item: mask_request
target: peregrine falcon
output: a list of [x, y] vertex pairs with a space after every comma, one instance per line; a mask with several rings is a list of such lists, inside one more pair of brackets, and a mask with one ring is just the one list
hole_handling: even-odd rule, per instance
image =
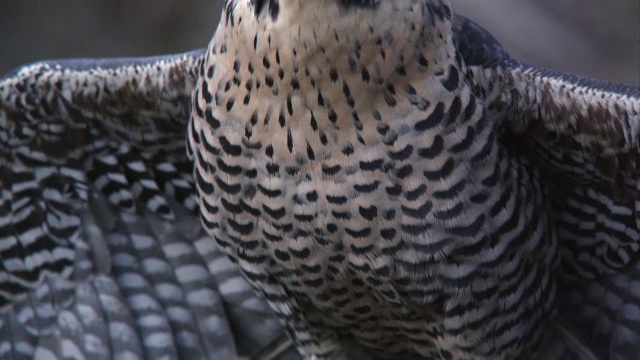
[[138, 59], [49, 61], [26, 65], [0, 79], [0, 359], [42, 358], [149, 359], [224, 359], [253, 356], [287, 332], [303, 359], [373, 358], [392, 359], [631, 359], [640, 352], [640, 205], [637, 162], [640, 128], [640, 89], [542, 69], [514, 60], [485, 29], [453, 13], [447, 0], [227, 0], [219, 27], [207, 49], [177, 55]]

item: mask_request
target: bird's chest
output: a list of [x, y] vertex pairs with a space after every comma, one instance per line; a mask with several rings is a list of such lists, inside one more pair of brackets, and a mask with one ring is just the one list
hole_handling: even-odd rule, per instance
[[[536, 189], [523, 167], [498, 144], [495, 127], [484, 116], [482, 106], [467, 89], [431, 102], [408, 87], [403, 97], [380, 91], [379, 96], [364, 93], [360, 104], [321, 91], [310, 100], [308, 96], [251, 96], [246, 107], [239, 105], [240, 97], [219, 92], [197, 115], [190, 129], [190, 143], [194, 149], [195, 171], [203, 223], [222, 250], [238, 263], [247, 279], [277, 307], [286, 303], [311, 321], [345, 329], [365, 340], [372, 331], [383, 338], [388, 334], [399, 334], [415, 325], [420, 331], [419, 341], [406, 340], [419, 347], [441, 335], [448, 318], [474, 322], [484, 313], [493, 313], [496, 308], [510, 306], [509, 297], [500, 295], [513, 284], [520, 291], [531, 284], [519, 281], [536, 271], [520, 272], [516, 269], [538, 269], [531, 255], [542, 247], [546, 224], [535, 215]], [[512, 268], [514, 282], [502, 282], [501, 275]], [[378, 330], [357, 330], [356, 323], [373, 325]], [[468, 314], [453, 314], [460, 308], [469, 308]], [[488, 320], [487, 327], [497, 326]]]
[[[314, 295], [314, 306], [333, 305], [337, 298], [327, 295], [346, 285], [360, 284], [365, 289], [373, 287], [394, 296], [421, 273], [434, 274], [429, 286], [434, 290], [445, 286], [434, 279], [436, 274], [449, 271], [441, 266], [447, 262], [446, 255], [470, 238], [482, 237], [488, 230], [481, 203], [469, 199], [489, 195], [491, 188], [482, 185], [482, 180], [495, 172], [496, 161], [472, 163], [470, 153], [479, 154], [489, 140], [487, 129], [466, 127], [461, 130], [425, 134], [406, 124], [367, 126], [328, 121], [322, 126], [320, 116], [332, 117], [331, 113], [298, 112], [292, 99], [295, 117], [282, 122], [267, 110], [247, 120], [251, 126], [228, 121], [210, 134], [202, 151], [211, 194], [205, 194], [205, 219], [215, 226], [212, 233], [221, 247], [248, 271], [276, 277], [293, 291]], [[423, 299], [428, 302], [438, 301], [436, 293]], [[490, 148], [486, 156], [493, 157], [495, 150]], [[473, 134], [475, 142], [467, 140]]]
[[297, 54], [274, 51], [244, 58], [230, 50], [222, 37], [214, 44], [194, 96], [194, 116], [189, 129], [189, 143], [195, 163], [195, 176], [203, 224], [222, 250], [237, 262], [248, 280], [283, 318], [293, 318], [298, 312], [309, 323], [348, 331], [370, 348], [391, 347], [394, 354], [412, 347], [415, 352], [428, 356], [433, 349], [455, 347], [464, 337], [468, 350], [496, 343], [484, 336], [502, 327], [497, 311], [510, 312], [504, 321], [535, 323], [535, 316], [525, 320], [521, 310], [541, 306], [541, 315], [551, 307], [552, 285], [546, 268], [550, 260], [543, 253], [548, 237], [546, 217], [535, 212], [541, 206], [541, 191], [526, 169], [498, 143], [496, 125], [485, 116], [484, 104], [465, 83], [457, 66], [446, 61], [430, 63], [413, 50], [406, 58], [417, 57], [404, 68], [388, 64], [386, 52], [371, 52], [382, 58], [357, 61], [347, 56], [337, 59], [315, 54], [317, 61], [296, 62]]

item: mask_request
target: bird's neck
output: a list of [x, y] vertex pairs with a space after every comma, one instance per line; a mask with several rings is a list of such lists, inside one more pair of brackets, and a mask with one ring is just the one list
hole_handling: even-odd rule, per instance
[[[381, 1], [374, 7], [345, 7], [335, 0], [323, 0], [305, 1], [295, 0], [263, 1], [261, 10], [256, 14], [256, 0], [235, 1], [232, 11], [228, 11], [213, 42], [233, 44], [234, 56], [243, 57], [254, 60], [256, 70], [274, 78], [282, 75], [282, 71], [303, 71], [312, 72], [318, 67], [344, 74], [363, 68], [369, 73], [372, 83], [382, 83], [391, 81], [394, 74], [400, 69], [413, 66], [418, 53], [427, 53], [434, 72], [453, 60], [454, 48], [451, 39], [451, 10], [445, 1], [412, 0]], [[318, 77], [317, 82], [331, 81], [331, 74], [323, 73]], [[270, 9], [277, 6], [277, 11]]]
[[[338, 8], [330, 8], [337, 12], [321, 22], [310, 15], [299, 15], [304, 19], [289, 25], [290, 29], [278, 22], [283, 14], [279, 13], [275, 20], [265, 20], [269, 15], [261, 14], [257, 17], [248, 0], [237, 5], [222, 22], [208, 50], [204, 74], [215, 103], [214, 116], [237, 126], [247, 119], [254, 119], [255, 125], [248, 125], [254, 133], [265, 132], [262, 127], [270, 127], [271, 134], [305, 122], [316, 124], [318, 128], [359, 133], [363, 128], [362, 139], [366, 143], [378, 141], [376, 126], [380, 119], [396, 119], [396, 125], [410, 124], [430, 109], [430, 99], [452, 100], [462, 79], [458, 71], [452, 72], [458, 61], [451, 34], [451, 13], [448, 7], [428, 1], [381, 1], [378, 10], [359, 9], [338, 13]], [[318, 3], [325, 4], [336, 0], [318, 0]], [[295, 141], [296, 134], [293, 130], [291, 134]]]

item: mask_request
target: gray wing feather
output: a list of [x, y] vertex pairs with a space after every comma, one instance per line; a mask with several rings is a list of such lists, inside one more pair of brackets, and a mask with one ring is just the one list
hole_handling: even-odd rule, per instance
[[596, 357], [610, 359], [627, 359], [636, 356], [640, 350], [640, 288], [633, 285], [640, 277], [636, 268], [640, 262], [640, 222], [638, 190], [638, 140], [640, 133], [640, 92], [637, 88], [581, 79], [512, 62], [505, 67], [510, 89], [507, 122], [514, 140], [520, 143], [518, 149], [537, 161], [545, 176], [550, 189], [552, 210], [554, 214], [562, 261], [559, 276], [565, 282], [558, 288], [559, 315], [577, 338], [585, 342], [585, 347]]
[[561, 264], [558, 276], [561, 281], [558, 289], [559, 317], [575, 337], [583, 342], [579, 358], [626, 359], [636, 357], [640, 349], [640, 287], [634, 286], [640, 279], [637, 267], [640, 262], [640, 212], [638, 155], [640, 130], [640, 90], [634, 87], [582, 79], [509, 61], [503, 65], [508, 92], [501, 95], [503, 99], [507, 99], [505, 125], [510, 129], [504, 142], [513, 144], [514, 149], [534, 159], [543, 173], [551, 194], [550, 201], [560, 246]]
[[198, 75], [201, 51], [172, 56], [140, 59], [46, 61], [21, 68], [0, 79], [0, 309], [0, 359], [60, 358], [97, 359], [211, 358], [226, 359], [249, 355], [282, 333], [282, 328], [263, 301], [256, 298], [248, 284], [203, 231], [197, 217], [191, 165], [185, 153], [184, 135], [189, 115], [191, 91]]
[[540, 358], [617, 359], [637, 358], [640, 348], [640, 174], [638, 166], [640, 147], [640, 87], [604, 82], [531, 66], [511, 59], [495, 39], [478, 26], [465, 19], [458, 19], [454, 29], [460, 54], [468, 65], [468, 78], [476, 88], [477, 92], [486, 98], [489, 114], [503, 128], [502, 143], [515, 153], [528, 156], [542, 173], [550, 192], [549, 198], [560, 247], [561, 263], [559, 273], [557, 326], [548, 332], [546, 352]]
[[552, 194], [551, 199], [561, 247], [564, 275], [572, 277], [595, 279], [617, 274], [633, 267], [640, 258], [639, 176], [638, 159], [640, 148], [640, 88], [582, 79], [509, 61], [502, 67], [506, 85], [498, 102], [504, 101], [505, 124], [510, 130], [504, 141], [517, 143], [514, 148], [535, 160], [545, 175]]

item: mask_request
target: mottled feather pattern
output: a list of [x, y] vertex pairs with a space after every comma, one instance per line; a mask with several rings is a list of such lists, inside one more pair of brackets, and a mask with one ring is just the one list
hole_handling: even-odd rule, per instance
[[[503, 74], [507, 86], [496, 106], [506, 112], [517, 111], [507, 116], [508, 126], [512, 128], [520, 145], [518, 151], [529, 154], [550, 178], [565, 176], [552, 182], [555, 187], [553, 200], [562, 239], [566, 245], [563, 249], [567, 267], [573, 268], [569, 273], [579, 272], [581, 276], [591, 278], [618, 271], [637, 259], [640, 222], [638, 215], [638, 171], [637, 167], [638, 145], [638, 127], [640, 123], [640, 91], [632, 87], [588, 81], [550, 71], [535, 69], [511, 61]], [[569, 103], [570, 107], [552, 100], [552, 96], [561, 98]]]
[[640, 291], [638, 280], [640, 274], [637, 260], [632, 264], [616, 274], [599, 278], [595, 281], [574, 284], [563, 291], [562, 301], [559, 309], [576, 336], [589, 345], [596, 356], [601, 359], [633, 359], [640, 349], [639, 312]]
[[577, 339], [590, 348], [593, 358], [626, 359], [636, 355], [640, 328], [637, 309], [640, 293], [636, 287], [640, 245], [640, 203], [638, 199], [638, 138], [640, 122], [640, 89], [633, 86], [603, 82], [531, 66], [510, 59], [502, 53], [494, 52], [502, 64], [488, 70], [479, 66], [471, 69], [469, 76], [477, 90], [489, 98], [489, 108], [509, 131], [503, 136], [514, 152], [526, 155], [541, 170], [550, 190], [550, 203], [558, 238], [562, 270], [559, 274], [559, 317]]
[[[3, 81], [0, 88], [2, 94], [1, 113], [3, 145], [1, 149], [2, 168], [3, 207], [6, 211], [2, 221], [12, 221], [13, 227], [2, 227], [8, 231], [5, 250], [14, 251], [31, 245], [44, 250], [63, 250], [55, 244], [68, 242], [68, 249], [80, 229], [77, 208], [88, 202], [88, 186], [89, 180], [107, 195], [112, 204], [124, 210], [135, 211], [137, 203], [163, 216], [171, 216], [171, 212], [156, 182], [145, 178], [144, 160], [161, 165], [160, 156], [178, 167], [182, 145], [181, 131], [166, 131], [171, 128], [181, 129], [175, 119], [186, 118], [189, 91], [192, 87], [187, 76], [183, 74], [182, 87], [174, 87], [176, 93], [158, 97], [167, 103], [150, 103], [146, 107], [133, 105], [137, 97], [143, 103], [146, 94], [135, 96], [123, 95], [123, 102], [116, 102], [120, 95], [109, 96], [109, 92], [140, 92], [134, 87], [156, 76], [162, 76], [160, 70], [149, 65], [138, 68], [123, 66], [129, 64], [124, 60], [121, 67], [83, 70], [73, 70], [73, 63], [68, 63], [66, 69], [59, 64], [41, 63], [25, 67], [14, 76]], [[146, 146], [140, 159], [127, 158], [131, 146]], [[156, 80], [158, 88], [148, 87], [150, 92], [160, 92], [172, 88]], [[183, 195], [181, 199], [178, 190], [177, 198], [193, 210], [195, 203]], [[138, 78], [129, 76], [119, 77], [112, 74], [122, 70], [138, 74]], [[191, 184], [178, 181], [166, 187], [185, 186], [190, 195]], [[126, 171], [136, 167], [143, 167], [139, 173], [129, 172], [129, 180]], [[148, 144], [153, 140], [157, 147], [162, 146], [164, 154]], [[109, 104], [98, 114], [95, 109], [105, 104]], [[194, 61], [194, 54], [183, 56]], [[21, 254], [15, 258], [29, 259]], [[173, 150], [179, 155], [169, 156]], [[134, 183], [130, 191], [128, 181]], [[84, 86], [91, 80], [92, 87]], [[21, 242], [21, 247], [10, 246]], [[126, 127], [132, 131], [124, 131], [121, 126]], [[4, 261], [5, 266], [10, 266], [10, 262]], [[17, 274], [17, 269], [10, 272]]]
[[199, 51], [165, 58], [55, 61], [28, 65], [0, 81], [0, 170], [2, 238], [0, 282], [2, 286], [0, 302], [4, 308], [0, 316], [0, 359], [60, 358], [95, 359], [206, 358], [226, 359], [249, 354], [281, 332], [279, 323], [270, 317], [270, 311], [253, 293], [228, 260], [202, 231], [197, 217], [192, 168], [184, 150], [185, 125], [188, 118], [189, 99], [201, 60]]
[[[285, 323], [301, 353], [322, 358], [340, 358], [345, 356], [339, 340], [347, 336], [381, 356], [398, 357], [417, 355], [429, 358], [469, 358], [475, 356], [511, 358], [535, 346], [542, 325], [554, 307], [555, 281], [550, 277], [556, 263], [555, 237], [546, 217], [539, 214], [546, 191], [537, 174], [524, 159], [510, 156], [497, 141], [495, 123], [485, 116], [482, 101], [462, 82], [465, 66], [452, 43], [449, 8], [436, 2], [380, 3], [380, 13], [354, 9], [366, 24], [376, 21], [382, 26], [345, 31], [351, 23], [335, 21], [322, 36], [302, 26], [288, 38], [272, 35], [269, 24], [285, 17], [293, 27], [315, 19], [302, 4], [292, 4], [275, 19], [259, 13], [255, 22], [251, 4], [236, 1], [232, 16], [218, 31], [207, 52], [201, 78], [194, 94], [194, 116], [189, 126], [189, 149], [196, 166], [195, 173], [204, 225], [223, 251], [236, 261], [247, 278]], [[328, 5], [326, 10], [340, 17], [342, 9]], [[386, 22], [376, 17], [384, 14], [398, 19]], [[439, 30], [443, 36], [423, 36]], [[521, 327], [516, 331], [508, 326], [518, 323]]]
[[206, 50], [161, 58], [106, 60], [51, 61], [25, 66], [0, 81], [0, 358], [230, 358], [252, 354], [283, 333], [281, 321], [302, 357], [318, 359], [371, 358], [488, 359], [628, 359], [637, 356], [640, 339], [638, 133], [640, 122], [640, 89], [540, 69], [512, 59], [493, 36], [471, 21], [453, 14], [446, 0], [346, 1], [228, 0], [215, 36]]

